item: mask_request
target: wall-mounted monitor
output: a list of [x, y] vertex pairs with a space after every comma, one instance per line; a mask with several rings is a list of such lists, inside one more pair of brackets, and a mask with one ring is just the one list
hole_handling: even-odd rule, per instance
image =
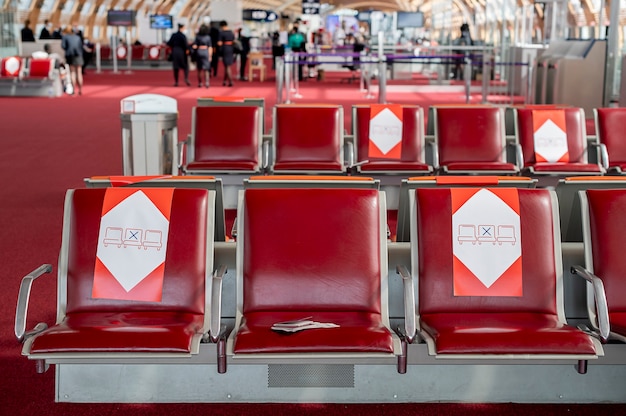
[[107, 26], [134, 26], [136, 13], [134, 10], [109, 10], [107, 14]]
[[397, 29], [412, 28], [420, 28], [424, 26], [424, 14], [421, 12], [397, 12]]
[[150, 15], [150, 29], [173, 29], [173, 15]]

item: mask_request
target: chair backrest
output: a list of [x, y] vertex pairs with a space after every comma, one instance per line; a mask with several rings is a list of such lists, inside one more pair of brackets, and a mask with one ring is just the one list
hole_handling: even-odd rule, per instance
[[248, 189], [241, 192], [238, 216], [240, 234], [237, 241], [238, 281], [238, 311], [242, 312], [303, 310], [308, 311], [356, 311], [386, 316], [386, 297], [386, 241], [384, 223], [385, 204], [383, 195], [376, 189], [351, 189], [297, 188], [287, 189], [268, 188], [264, 189]]
[[618, 312], [626, 312], [626, 279], [623, 274], [626, 269], [626, 257], [623, 253], [623, 249], [626, 245], [626, 219], [623, 214], [626, 209], [626, 189], [596, 190], [586, 190], [586, 198], [582, 195], [583, 203], [583, 234], [585, 246], [585, 260], [586, 268], [601, 278], [604, 284], [608, 307], [611, 314]]
[[561, 225], [561, 242], [583, 242], [583, 230], [581, 218], [581, 201], [579, 196], [579, 192], [589, 189], [622, 189], [626, 188], [626, 177], [622, 176], [572, 176], [560, 179], [555, 189], [559, 203], [559, 214]]
[[418, 189], [412, 192], [411, 235], [411, 251], [413, 274], [418, 277], [418, 314], [441, 313], [506, 313], [531, 312], [554, 315], [565, 321], [562, 293], [562, 270], [556, 199], [553, 191], [533, 189], [495, 188], [440, 188], [436, 189]]
[[258, 170], [262, 163], [261, 149], [262, 145], [262, 109], [257, 106], [215, 106], [194, 107], [192, 117], [192, 141], [190, 145], [188, 156], [188, 162], [196, 161], [209, 162], [224, 162], [225, 167], [230, 162], [243, 162], [253, 164]]
[[439, 165], [444, 166], [449, 163], [462, 162], [506, 162], [506, 144], [504, 110], [493, 106], [444, 106], [434, 107], [435, 129], [435, 139], [437, 147]]
[[[410, 162], [425, 162], [425, 157], [424, 118], [423, 109], [418, 106], [406, 105], [402, 107], [402, 144], [401, 161]], [[357, 152], [357, 162], [371, 160], [369, 156], [370, 106], [368, 105], [358, 105], [353, 107], [353, 131]]]
[[133, 61], [137, 61], [144, 60], [145, 58], [146, 52], [148, 49], [146, 46], [142, 45], [132, 45], [131, 52], [131, 58]]
[[248, 59], [250, 63], [250, 66], [254, 68], [261, 68], [265, 67], [264, 59], [264, 55], [263, 52], [250, 52], [248, 56]]
[[396, 241], [401, 242], [406, 242], [410, 241], [410, 230], [411, 226], [410, 215], [410, 194], [411, 190], [423, 188], [469, 187], [505, 187], [528, 188], [534, 188], [538, 180], [527, 177], [513, 176], [495, 176], [473, 175], [468, 176], [446, 175], [441, 176], [422, 176], [403, 179], [400, 186], [396, 230]]
[[244, 189], [257, 188], [292, 188], [296, 187], [307, 188], [363, 188], [380, 189], [380, 181], [373, 178], [361, 176], [337, 176], [325, 175], [321, 176], [313, 175], [266, 175], [264, 176], [252, 176], [244, 180]]
[[609, 158], [609, 167], [616, 166], [622, 167], [626, 165], [626, 140], [624, 140], [624, 135], [623, 130], [626, 125], [626, 108], [601, 108], [595, 109], [595, 114], [596, 132], [599, 142], [606, 146]]
[[273, 126], [274, 136], [273, 145], [274, 149], [273, 165], [271, 169], [277, 172], [308, 172], [312, 173], [327, 172], [343, 172], [345, 168], [343, 153], [343, 107], [339, 105], [278, 105], [274, 107], [274, 122]]
[[209, 289], [205, 281], [211, 276], [213, 265], [213, 214], [214, 192], [200, 189], [94, 188], [71, 190], [66, 194], [63, 237], [59, 275], [59, 318], [69, 314], [87, 312], [152, 311], [177, 311], [181, 313], [204, 314], [208, 299], [204, 292]]
[[21, 76], [23, 65], [23, 59], [18, 56], [11, 56], [0, 59], [0, 77], [11, 77], [15, 78]]
[[97, 188], [106, 187], [121, 187], [172, 188], [192, 188], [205, 189], [215, 192], [214, 227], [214, 237], [215, 241], [225, 241], [226, 237], [225, 222], [224, 204], [222, 180], [213, 176], [194, 175], [178, 176], [162, 175], [164, 176], [94, 176], [83, 179], [87, 187]]
[[566, 132], [569, 161], [571, 163], [587, 163], [587, 146], [586, 129], [584, 109], [576, 107], [542, 108], [529, 107], [531, 108], [517, 108], [515, 120], [516, 126], [516, 134], [523, 153], [525, 167], [537, 163], [535, 155], [533, 113], [535, 112], [550, 111], [563, 111], [565, 116]]
[[28, 77], [33, 78], [51, 78], [51, 73], [54, 68], [54, 59], [48, 58], [39, 59], [31, 58], [29, 64]]

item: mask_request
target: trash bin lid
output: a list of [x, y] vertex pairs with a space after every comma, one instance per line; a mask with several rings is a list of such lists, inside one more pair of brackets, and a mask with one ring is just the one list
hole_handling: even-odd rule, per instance
[[156, 94], [138, 94], [121, 99], [121, 114], [146, 113], [177, 113], [177, 103], [176, 99], [167, 96]]

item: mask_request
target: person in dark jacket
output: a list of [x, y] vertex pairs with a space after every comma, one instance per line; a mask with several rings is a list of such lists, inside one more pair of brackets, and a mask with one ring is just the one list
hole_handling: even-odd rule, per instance
[[24, 42], [35, 42], [34, 32], [33, 31], [30, 27], [30, 20], [26, 20], [24, 24], [24, 26], [21, 30], [21, 41]]
[[195, 52], [197, 71], [198, 83], [198, 87], [202, 87], [202, 75], [204, 74], [206, 88], [209, 88], [210, 70], [210, 64], [213, 50], [210, 34], [210, 30], [207, 25], [203, 24], [199, 30], [193, 45], [192, 46]]
[[238, 38], [241, 44], [242, 49], [239, 54], [240, 56], [240, 61], [239, 80], [246, 81], [248, 80], [246, 73], [246, 67], [248, 59], [248, 56], [250, 52], [250, 37], [243, 35], [241, 27], [238, 31]]
[[234, 63], [235, 57], [233, 44], [235, 40], [235, 34], [230, 30], [226, 21], [220, 21], [220, 33], [218, 43], [220, 49], [225, 73], [224, 76], [223, 85], [231, 87], [233, 86], [232, 76], [230, 72], [230, 67]]
[[178, 25], [178, 31], [173, 34], [172, 35], [167, 43], [168, 46], [172, 48], [171, 57], [174, 76], [174, 86], [178, 86], [179, 74], [179, 70], [183, 69], [185, 82], [189, 87], [190, 83], [188, 78], [189, 72], [188, 59], [189, 45], [186, 37], [183, 32], [184, 24], [180, 23]]
[[39, 39], [52, 39], [52, 35], [50, 31], [51, 27], [51, 23], [46, 19], [44, 22], [44, 26], [41, 30], [40, 32]]
[[211, 63], [211, 68], [212, 76], [215, 77], [217, 76], [219, 63], [219, 55], [217, 46], [218, 44], [220, 31], [219, 28], [212, 24], [209, 31], [209, 35], [211, 39], [211, 43], [213, 47], [213, 52], [210, 63]]

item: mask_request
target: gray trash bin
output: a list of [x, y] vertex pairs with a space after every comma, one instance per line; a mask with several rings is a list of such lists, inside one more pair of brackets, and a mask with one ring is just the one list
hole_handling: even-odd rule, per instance
[[123, 160], [123, 175], [177, 175], [178, 167], [177, 152], [178, 134], [177, 127], [178, 113], [176, 100], [170, 97], [156, 94], [140, 94], [121, 99], [122, 146]]

